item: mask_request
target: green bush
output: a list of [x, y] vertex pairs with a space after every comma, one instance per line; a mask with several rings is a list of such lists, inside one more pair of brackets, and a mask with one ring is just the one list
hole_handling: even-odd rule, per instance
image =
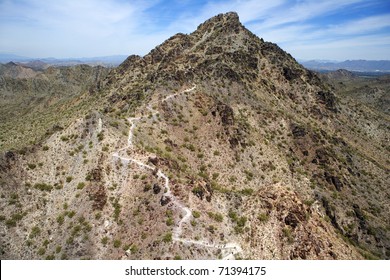
[[252, 195], [254, 191], [254, 190], [250, 188], [246, 188], [244, 189], [240, 192], [244, 195]]
[[45, 254], [46, 253], [46, 249], [42, 247], [37, 251], [38, 255], [42, 255], [41, 256]]
[[131, 253], [134, 254], [138, 251], [138, 248], [134, 243], [130, 248]]
[[100, 142], [104, 139], [104, 135], [103, 132], [101, 132], [97, 134], [98, 141]]
[[167, 243], [172, 242], [172, 233], [168, 233], [163, 237], [163, 241]]
[[53, 186], [49, 184], [43, 183], [35, 183], [33, 187], [41, 191], [46, 191], [50, 192], [53, 188]]
[[114, 240], [113, 244], [114, 248], [119, 248], [121, 245], [121, 241], [117, 239], [115, 240]]
[[237, 181], [237, 177], [235, 176], [230, 176], [229, 178], [229, 182], [233, 183]]
[[25, 213], [14, 213], [16, 214], [12, 214], [11, 219], [12, 220], [16, 221], [17, 222], [21, 220], [22, 220], [25, 215]]
[[71, 211], [67, 214], [69, 218], [73, 218], [75, 214], [75, 211]]
[[237, 225], [240, 227], [244, 227], [247, 221], [247, 218], [244, 216], [243, 216], [239, 218], [237, 222]]
[[291, 229], [287, 226], [285, 227], [284, 227], [282, 231], [284, 236], [285, 236], [290, 244], [293, 243], [294, 239], [293, 238]]
[[193, 211], [192, 214], [194, 218], [199, 218], [200, 217], [200, 213], [197, 211]]
[[269, 217], [270, 216], [266, 213], [260, 213], [257, 217], [260, 222], [264, 222], [268, 221]]
[[36, 236], [40, 235], [41, 231], [41, 230], [38, 226], [34, 226], [31, 231], [30, 236], [29, 234], [29, 238], [31, 238], [31, 239], [36, 237]]
[[207, 212], [208, 216], [218, 222], [222, 222], [223, 220], [223, 215], [219, 213], [215, 213], [209, 212], [208, 213]]
[[108, 241], [108, 237], [104, 237], [101, 239], [101, 243], [104, 245], [107, 245]]
[[174, 221], [172, 217], [169, 217], [166, 221], [166, 225], [168, 226], [172, 226], [174, 223]]
[[118, 201], [117, 199], [113, 204], [114, 208], [114, 220], [117, 222], [119, 222], [119, 218], [121, 211], [121, 206]]
[[30, 163], [28, 164], [28, 168], [32, 170], [36, 168], [36, 164]]

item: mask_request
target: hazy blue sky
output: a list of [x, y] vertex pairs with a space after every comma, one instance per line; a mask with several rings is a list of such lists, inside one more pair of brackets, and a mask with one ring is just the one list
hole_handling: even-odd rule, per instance
[[336, 60], [353, 59], [390, 59], [390, 0], [229, 0], [132, 0], [0, 0], [0, 52], [33, 57], [86, 57], [119, 54], [135, 54], [144, 55], [161, 42], [178, 32], [189, 33], [205, 20], [219, 13], [231, 11], [237, 11], [241, 21], [250, 30], [267, 41], [275, 42], [295, 57], [301, 59], [332, 59]]

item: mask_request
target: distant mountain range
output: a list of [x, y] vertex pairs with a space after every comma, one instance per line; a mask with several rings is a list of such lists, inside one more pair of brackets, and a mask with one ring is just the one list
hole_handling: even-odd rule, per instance
[[0, 63], [4, 63], [15, 62], [20, 63], [29, 67], [43, 69], [49, 66], [69, 66], [81, 64], [87, 64], [93, 66], [97, 65], [108, 66], [117, 66], [124, 61], [127, 57], [127, 55], [118, 55], [95, 57], [69, 58], [61, 58], [61, 59], [49, 57], [50, 58], [33, 58], [11, 54], [5, 54], [0, 53]]
[[[34, 69], [44, 69], [50, 66], [71, 66], [81, 64], [87, 64], [93, 66], [99, 65], [111, 67], [119, 66], [128, 56], [126, 55], [118, 55], [94, 57], [68, 58], [55, 58], [51, 57], [45, 58], [33, 58], [11, 54], [0, 53], [0, 63], [4, 63], [15, 62]], [[340, 69], [345, 69], [349, 71], [364, 72], [390, 72], [390, 60], [348, 60], [340, 62], [341, 61], [323, 60], [298, 60], [306, 68], [319, 71], [332, 71]]]
[[302, 65], [309, 69], [318, 70], [327, 70], [331, 71], [341, 69], [345, 69], [350, 71], [365, 72], [390, 72], [390, 60], [348, 60], [341, 62], [330, 61], [314, 60], [308, 61], [299, 61]]

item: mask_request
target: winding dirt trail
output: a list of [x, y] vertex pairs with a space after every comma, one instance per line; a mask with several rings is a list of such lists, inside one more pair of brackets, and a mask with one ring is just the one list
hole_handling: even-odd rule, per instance
[[[242, 252], [240, 245], [236, 243], [217, 244], [208, 242], [207, 240], [195, 240], [183, 238], [181, 237], [183, 230], [183, 224], [187, 223], [191, 219], [192, 211], [187, 207], [183, 205], [171, 191], [169, 178], [159, 168], [156, 174], [158, 178], [164, 179], [166, 192], [164, 194], [165, 197], [169, 197], [172, 204], [182, 211], [184, 215], [176, 225], [173, 230], [172, 239], [173, 242], [179, 242], [185, 245], [193, 245], [202, 247], [219, 249], [221, 250], [223, 259], [235, 259], [234, 254]], [[127, 145], [112, 154], [113, 158], [120, 160], [125, 164], [132, 162], [139, 166], [141, 168], [154, 171], [155, 167], [146, 164], [136, 158], [121, 156], [120, 153], [129, 149], [133, 149], [133, 144], [134, 130], [136, 127], [138, 122], [147, 117], [146, 115], [141, 115], [143, 116], [130, 118], [127, 119], [130, 124], [129, 134], [128, 138]], [[169, 95], [161, 100], [149, 103], [146, 108], [152, 113], [152, 117], [154, 120], [159, 112], [151, 107], [152, 105], [163, 101], [167, 101], [179, 95], [190, 92], [196, 89], [195, 84], [193, 87], [178, 93]]]

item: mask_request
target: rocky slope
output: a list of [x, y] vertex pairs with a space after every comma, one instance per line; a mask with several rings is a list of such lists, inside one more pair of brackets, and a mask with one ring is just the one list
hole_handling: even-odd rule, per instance
[[40, 141], [55, 130], [61, 127], [68, 126], [80, 113], [84, 115], [95, 101], [97, 92], [101, 89], [101, 83], [107, 74], [109, 70], [102, 67], [92, 67], [85, 65], [80, 65], [72, 67], [51, 67], [43, 71], [38, 71], [12, 63], [0, 65], [0, 109], [1, 113], [0, 132], [0, 151], [11, 149], [22, 149], [29, 145]]
[[0, 225], [2, 259], [18, 258], [167, 259], [244, 258], [257, 259], [338, 259], [389, 258], [389, 182], [388, 115], [352, 106], [318, 76], [304, 68], [276, 45], [258, 38], [243, 26], [234, 12], [216, 16], [202, 24], [191, 35], [177, 34], [155, 48], [145, 57], [131, 56], [99, 83], [99, 91], [84, 92], [84, 96], [98, 96], [92, 106], [62, 130], [54, 132], [23, 153], [5, 151], [0, 162], [1, 206], [2, 213]]
[[323, 80], [331, 86], [333, 90], [337, 91], [347, 102], [354, 102], [356, 107], [359, 104], [364, 107], [370, 107], [374, 113], [382, 112], [386, 114], [381, 116], [381, 118], [385, 118], [390, 114], [390, 75], [384, 75], [377, 77], [357, 77], [354, 73], [341, 69], [336, 71], [323, 74], [319, 74], [322, 80]]

